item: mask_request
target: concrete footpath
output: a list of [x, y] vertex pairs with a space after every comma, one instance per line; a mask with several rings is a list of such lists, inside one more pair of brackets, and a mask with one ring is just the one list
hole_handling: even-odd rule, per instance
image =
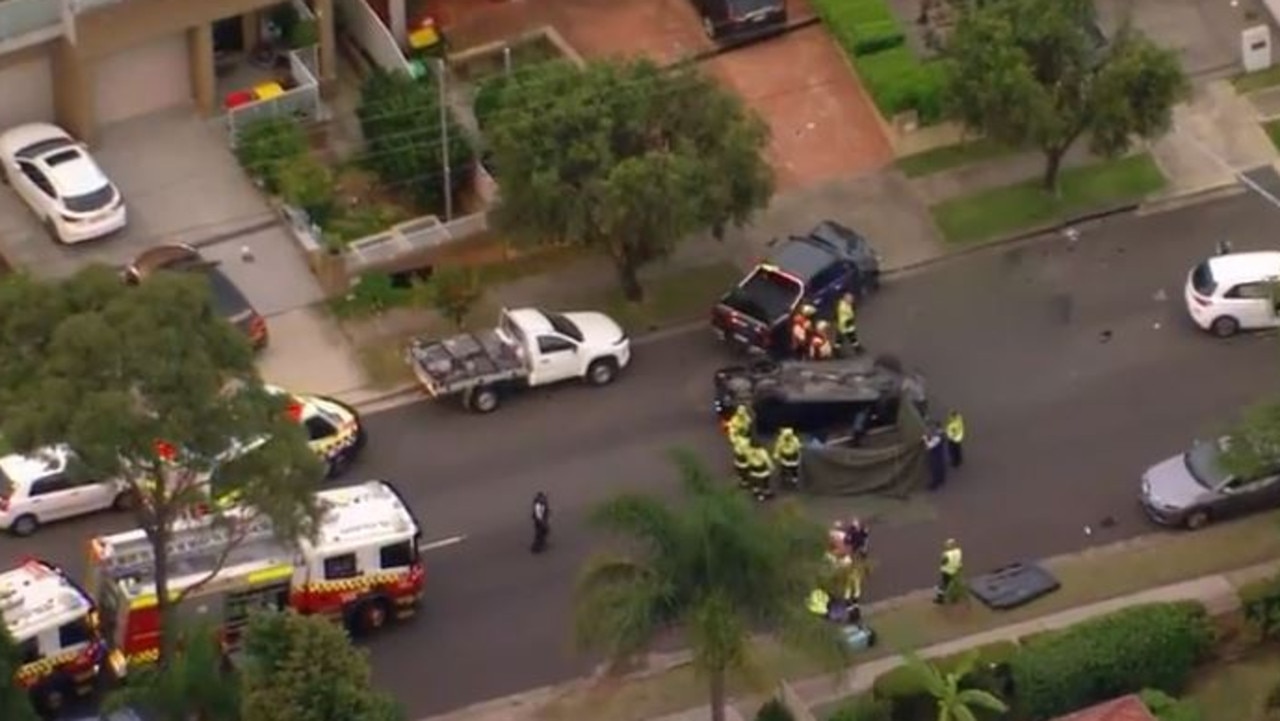
[[[1239, 610], [1241, 603], [1235, 584], [1269, 577], [1280, 570], [1280, 560], [1226, 573], [1215, 574], [1122, 596], [1011, 624], [915, 650], [923, 658], [945, 657], [994, 643], [1013, 641], [1044, 631], [1060, 629], [1134, 605], [1165, 602], [1196, 601], [1204, 605], [1211, 615], [1220, 616]], [[902, 656], [894, 655], [855, 665], [844, 677], [827, 675], [779, 684], [780, 692], [798, 720], [812, 719], [812, 710], [870, 690], [877, 677], [906, 663]], [[580, 680], [564, 685], [547, 687], [474, 705], [451, 713], [434, 716], [418, 721], [539, 721], [539, 709], [572, 687], [585, 683]], [[662, 673], [689, 663], [688, 652], [652, 657], [642, 677]], [[909, 602], [924, 602], [933, 591], [921, 591], [907, 596], [870, 605], [867, 609], [868, 620], [874, 626], [876, 612]], [[727, 721], [750, 721], [747, 709], [753, 714], [759, 699], [739, 699], [727, 709]], [[709, 709], [702, 706], [650, 720], [655, 721], [710, 721]]]

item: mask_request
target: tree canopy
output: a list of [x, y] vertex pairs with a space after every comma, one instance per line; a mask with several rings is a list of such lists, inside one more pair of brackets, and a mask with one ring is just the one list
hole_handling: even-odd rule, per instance
[[402, 721], [403, 713], [389, 696], [374, 690], [366, 653], [352, 646], [342, 628], [321, 617], [303, 616], [291, 612], [264, 614], [253, 619], [245, 638], [245, 664], [243, 668], [241, 721]]
[[1223, 456], [1223, 467], [1231, 474], [1245, 478], [1254, 478], [1280, 467], [1280, 401], [1271, 400], [1248, 408], [1228, 434], [1230, 441], [1226, 452]]
[[17, 683], [16, 674], [21, 666], [21, 657], [19, 649], [4, 623], [0, 621], [0, 719], [7, 721], [39, 721], [39, 717], [32, 706], [29, 693]]
[[771, 198], [773, 173], [761, 155], [769, 137], [766, 125], [735, 96], [689, 66], [667, 71], [646, 60], [592, 62], [583, 68], [567, 62], [540, 63], [496, 86], [485, 120], [492, 158], [502, 191], [497, 219], [513, 236], [537, 243], [572, 243], [606, 253], [613, 260], [625, 297], [636, 302], [644, 297], [636, 271], [646, 263], [667, 256], [678, 243], [694, 232], [709, 229], [720, 238], [728, 225], [742, 225]]
[[216, 627], [198, 626], [183, 631], [180, 646], [167, 666], [144, 668], [131, 673], [126, 685], [108, 696], [104, 706], [111, 709], [127, 706], [146, 711], [147, 717], [160, 721], [239, 721], [237, 677], [226, 664]]
[[[309, 450], [301, 428], [285, 412], [286, 401], [264, 391], [246, 339], [214, 311], [207, 282], [197, 274], [159, 273], [137, 286], [127, 286], [108, 268], [92, 267], [63, 282], [45, 283], [19, 274], [0, 281], [0, 401], [4, 408], [0, 431], [15, 451], [29, 454], [64, 443], [77, 455], [71, 472], [95, 478], [115, 478], [126, 484], [118, 505], [130, 508], [152, 543], [157, 557], [156, 591], [162, 615], [168, 620], [172, 604], [168, 589], [166, 542], [175, 521], [209, 505], [207, 481], [212, 477], [220, 492], [234, 493], [248, 505], [271, 517], [284, 538], [307, 532], [316, 514], [311, 494], [323, 473], [317, 458]], [[226, 452], [234, 445], [265, 439], [265, 444], [227, 464]], [[165, 660], [173, 639], [166, 623], [161, 658]]]
[[1063, 156], [1078, 139], [1087, 134], [1092, 151], [1110, 157], [1126, 153], [1135, 137], [1156, 138], [1168, 130], [1172, 119], [1172, 107], [1187, 94], [1188, 84], [1175, 52], [1158, 46], [1126, 24], [1108, 42], [1101, 37], [1092, 0], [990, 0], [963, 12], [949, 42], [949, 92], [953, 114], [967, 126], [1011, 147], [1037, 147], [1046, 156], [1045, 187], [1055, 190]]
[[582, 646], [603, 651], [617, 663], [646, 651], [659, 636], [671, 629], [681, 630], [692, 649], [695, 667], [708, 677], [713, 721], [723, 721], [728, 674], [758, 672], [752, 653], [752, 634], [760, 629], [775, 632], [783, 643], [841, 669], [848, 663], [852, 651], [837, 626], [806, 611], [805, 598], [825, 575], [825, 530], [806, 519], [795, 506], [785, 505], [764, 514], [728, 485], [715, 482], [702, 465], [686, 453], [676, 454], [684, 495], [672, 504], [651, 496], [622, 495], [598, 507], [592, 519], [603, 528], [623, 537], [634, 553], [605, 553], [589, 561], [577, 588], [576, 631]]

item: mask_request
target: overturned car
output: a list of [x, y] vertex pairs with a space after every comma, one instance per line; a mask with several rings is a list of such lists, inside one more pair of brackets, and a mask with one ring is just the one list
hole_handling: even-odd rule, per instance
[[922, 484], [924, 469], [922, 440], [929, 415], [925, 381], [919, 374], [904, 371], [896, 357], [858, 357], [840, 360], [763, 362], [723, 368], [714, 374], [714, 409], [723, 422], [741, 405], [745, 405], [754, 413], [754, 433], [763, 440], [790, 426], [805, 440], [801, 465], [801, 487], [808, 492], [827, 495], [883, 494], [904, 497]]

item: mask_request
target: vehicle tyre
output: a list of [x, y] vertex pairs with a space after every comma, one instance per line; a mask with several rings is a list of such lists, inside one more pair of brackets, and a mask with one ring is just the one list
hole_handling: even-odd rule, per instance
[[486, 387], [474, 389], [468, 403], [470, 410], [477, 413], [486, 414], [495, 411], [500, 405], [499, 397], [497, 393], [494, 389]]
[[374, 633], [384, 627], [389, 617], [389, 611], [388, 604], [383, 599], [375, 599], [366, 603], [358, 609], [356, 621], [358, 630], [364, 634]]
[[1208, 525], [1211, 519], [1207, 510], [1199, 509], [1192, 512], [1186, 517], [1185, 524], [1186, 528], [1190, 530], [1197, 530], [1203, 528]]
[[0, 185], [10, 185], [7, 171], [2, 163], [0, 163]]
[[616, 361], [610, 358], [593, 361], [587, 369], [586, 378], [589, 383], [594, 386], [602, 386], [607, 385], [613, 381], [616, 377], [618, 369]]
[[126, 490], [117, 494], [112, 504], [113, 511], [122, 512], [131, 511], [137, 507], [137, 494], [132, 490]]
[[714, 40], [718, 40], [718, 34], [713, 20], [708, 16], [703, 16], [701, 19], [701, 24], [704, 32], [708, 39]]
[[36, 710], [45, 717], [56, 717], [66, 704], [66, 694], [63, 688], [63, 684], [55, 681], [48, 684], [36, 695]]
[[15, 519], [10, 528], [11, 533], [16, 536], [25, 537], [32, 535], [38, 530], [40, 524], [37, 518], [31, 514], [25, 514]]
[[1239, 324], [1238, 320], [1230, 316], [1220, 316], [1211, 323], [1210, 332], [1220, 338], [1226, 338], [1235, 335], [1239, 330]]
[[50, 237], [53, 240], [58, 243], [64, 243], [61, 237], [58, 233], [56, 226], [52, 218], [45, 218], [43, 222], [43, 227]]

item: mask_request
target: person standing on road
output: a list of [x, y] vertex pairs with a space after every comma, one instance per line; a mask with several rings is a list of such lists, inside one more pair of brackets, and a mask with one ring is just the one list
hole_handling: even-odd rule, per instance
[[773, 471], [773, 462], [768, 451], [762, 447], [757, 445], [752, 448], [750, 457], [749, 472], [753, 494], [756, 500], [762, 502], [770, 499], [773, 494], [771, 486]]
[[963, 569], [963, 555], [962, 550], [955, 539], [948, 539], [945, 543], [941, 558], [939, 583], [935, 593], [934, 604], [941, 604], [949, 603], [955, 600], [959, 577]]
[[852, 518], [845, 528], [844, 542], [850, 553], [860, 560], [865, 561], [869, 554], [869, 531], [859, 518]]
[[739, 437], [749, 440], [753, 434], [754, 419], [749, 408], [744, 404], [740, 404], [735, 409], [727, 425], [730, 438]]
[[934, 424], [926, 430], [923, 441], [925, 447], [930, 478], [929, 479], [928, 490], [939, 490], [946, 481], [947, 465], [946, 450], [943, 443], [942, 435]]
[[847, 350], [856, 353], [861, 353], [861, 348], [856, 327], [856, 308], [852, 292], [846, 292], [840, 298], [836, 307], [836, 322], [838, 343], [842, 350]]
[[799, 480], [802, 445], [796, 433], [791, 427], [784, 427], [779, 433], [775, 441], [773, 450], [774, 460], [779, 468], [780, 480], [783, 485], [790, 488], [798, 488]]
[[963, 462], [963, 444], [965, 436], [965, 425], [963, 417], [958, 411], [953, 409], [949, 412], [945, 428], [946, 443], [951, 468], [959, 468]]
[[532, 553], [539, 554], [546, 550], [550, 528], [550, 511], [548, 497], [544, 492], [538, 492], [534, 497], [532, 509], [532, 518], [534, 529], [534, 537], [531, 549]]
[[736, 435], [729, 435], [732, 446], [734, 468], [741, 488], [745, 490], [751, 486], [750, 466], [752, 448], [749, 440], [746, 436]]

